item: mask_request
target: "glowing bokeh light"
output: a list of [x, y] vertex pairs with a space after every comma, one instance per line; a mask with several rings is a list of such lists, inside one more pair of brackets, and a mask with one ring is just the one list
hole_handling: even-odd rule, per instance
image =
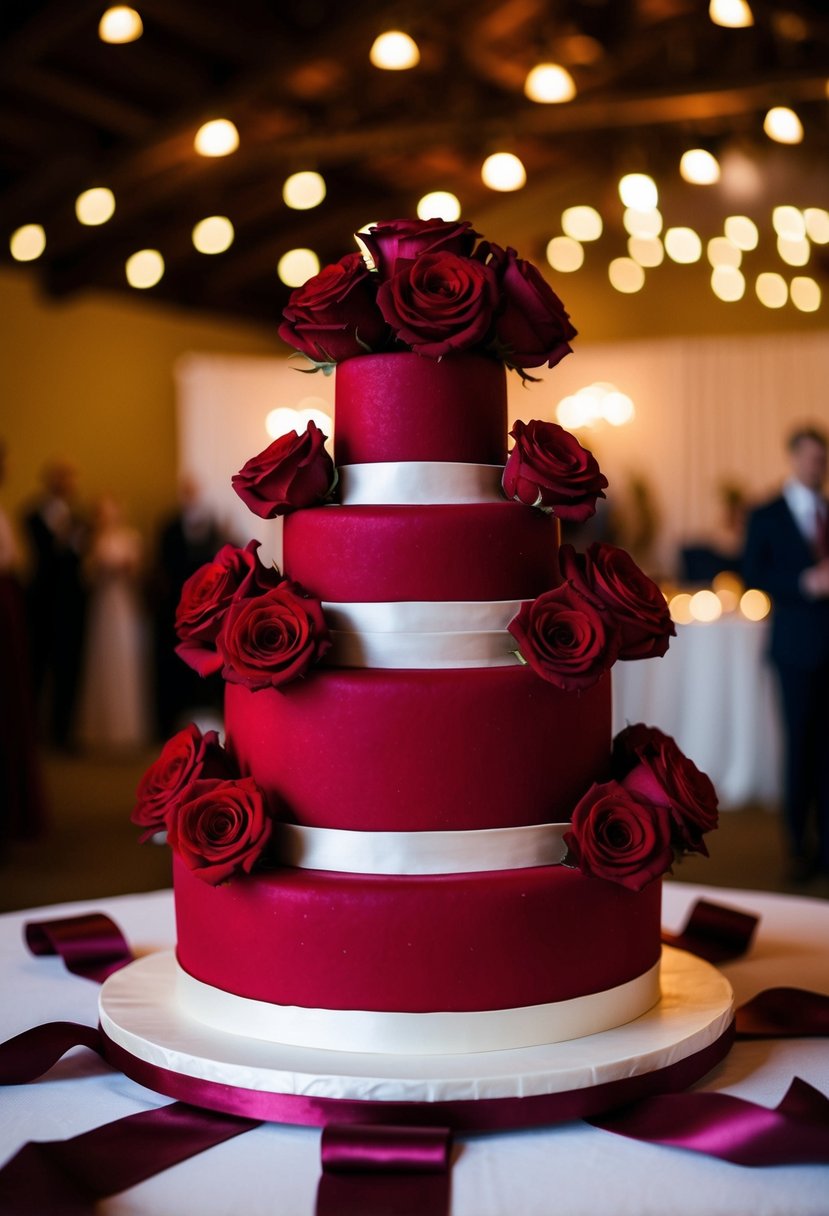
[[552, 268], [561, 272], [572, 272], [577, 270], [582, 266], [584, 259], [584, 250], [582, 245], [568, 236], [558, 236], [549, 241], [546, 250], [547, 260]]
[[9, 242], [9, 246], [12, 257], [17, 261], [24, 262], [33, 261], [40, 257], [46, 248], [46, 238], [44, 229], [41, 225], [32, 223], [21, 226], [12, 233]]
[[295, 248], [288, 251], [280, 257], [277, 267], [277, 273], [282, 282], [288, 286], [294, 288], [301, 286], [310, 278], [319, 273], [320, 265], [317, 254], [313, 250], [306, 248]]
[[459, 200], [453, 193], [446, 191], [433, 191], [421, 197], [417, 204], [416, 213], [421, 220], [434, 219], [440, 219], [451, 222], [458, 219], [461, 214], [461, 205]]
[[802, 124], [797, 114], [788, 107], [778, 106], [769, 110], [765, 116], [763, 124], [763, 130], [770, 139], [783, 144], [796, 144], [802, 142], [804, 134]]
[[680, 592], [671, 597], [668, 604], [671, 619], [677, 624], [690, 624], [694, 620], [690, 607], [692, 597], [690, 593]]
[[818, 311], [821, 305], [822, 295], [821, 288], [814, 278], [806, 276], [795, 276], [792, 280], [790, 286], [790, 293], [791, 301], [798, 310], [804, 312], [813, 312]]
[[775, 272], [763, 272], [756, 277], [755, 290], [758, 298], [765, 307], [775, 309], [782, 308], [786, 303], [788, 296], [788, 288], [786, 282], [781, 275]]
[[80, 193], [75, 202], [75, 213], [79, 222], [87, 226], [96, 226], [107, 222], [115, 212], [115, 198], [113, 192], [105, 187], [94, 187]]
[[608, 277], [614, 289], [624, 294], [634, 294], [643, 288], [645, 280], [645, 273], [641, 265], [629, 257], [618, 257], [610, 262], [608, 269]]
[[649, 175], [638, 173], [624, 175], [618, 183], [619, 195], [625, 206], [640, 211], [650, 211], [656, 208], [658, 204], [658, 192], [655, 182]]
[[634, 208], [626, 208], [623, 214], [623, 225], [630, 236], [648, 238], [657, 236], [661, 233], [663, 222], [661, 213], [656, 207], [649, 210], [638, 210]]
[[728, 237], [713, 237], [708, 241], [706, 250], [709, 263], [713, 266], [726, 266], [738, 268], [742, 260], [742, 251]]
[[202, 220], [193, 227], [192, 238], [194, 246], [200, 253], [211, 255], [218, 254], [228, 249], [233, 242], [235, 235], [233, 225], [227, 217], [221, 216], [210, 216]]
[[745, 591], [740, 599], [739, 607], [743, 616], [752, 621], [759, 621], [764, 619], [769, 613], [771, 609], [771, 602], [766, 593], [758, 589], [750, 588]]
[[651, 268], [659, 266], [664, 261], [664, 247], [659, 237], [644, 237], [632, 236], [628, 238], [627, 247], [629, 256], [642, 267]]
[[525, 79], [524, 88], [525, 95], [531, 100], [543, 104], [553, 104], [567, 102], [576, 96], [576, 86], [571, 74], [561, 65], [549, 63], [541, 63], [532, 68]]
[[829, 212], [821, 208], [805, 208], [803, 214], [806, 234], [813, 243], [820, 244], [829, 244]]
[[138, 12], [131, 7], [119, 5], [108, 8], [101, 17], [98, 28], [98, 34], [101, 41], [116, 45], [129, 43], [140, 38], [143, 32], [143, 22]]
[[164, 261], [160, 252], [153, 249], [145, 249], [136, 252], [127, 259], [125, 266], [125, 270], [127, 281], [133, 288], [143, 290], [155, 286], [164, 275]]
[[420, 60], [420, 49], [412, 37], [401, 30], [390, 30], [382, 33], [375, 38], [369, 53], [370, 62], [376, 67], [383, 70], [398, 71], [407, 70], [416, 66]]
[[481, 176], [485, 185], [494, 190], [502, 192], [510, 192], [522, 188], [526, 182], [526, 171], [522, 162], [516, 155], [508, 152], [497, 152], [487, 157], [483, 163], [481, 170]]
[[702, 253], [702, 246], [701, 239], [695, 231], [688, 227], [674, 227], [668, 229], [665, 234], [664, 241], [666, 252], [671, 259], [679, 264], [690, 264], [699, 260]]
[[691, 184], [707, 185], [716, 183], [720, 177], [720, 166], [714, 155], [704, 149], [696, 148], [684, 152], [680, 160], [680, 173], [683, 179]]
[[600, 213], [593, 207], [586, 205], [578, 205], [566, 209], [562, 214], [561, 223], [563, 232], [574, 240], [582, 242], [590, 242], [600, 238], [603, 230], [603, 223]]
[[741, 215], [734, 215], [726, 218], [724, 225], [724, 230], [726, 238], [739, 249], [743, 251], [752, 251], [758, 246], [759, 234], [756, 224], [748, 217]]
[[239, 147], [239, 136], [238, 131], [234, 123], [227, 119], [219, 118], [204, 123], [198, 130], [194, 138], [194, 146], [197, 153], [205, 157], [212, 158], [222, 157], [233, 153]]
[[719, 299], [725, 302], [736, 302], [743, 298], [745, 291], [745, 277], [737, 267], [723, 264], [714, 267], [711, 276], [711, 286], [714, 293]]
[[753, 12], [746, 0], [710, 0], [709, 9], [709, 18], [713, 23], [723, 27], [736, 29], [749, 27], [754, 24]]
[[693, 620], [702, 623], [710, 623], [720, 618], [723, 610], [722, 603], [714, 591], [707, 589], [703, 589], [696, 592], [690, 597], [689, 610]]
[[322, 203], [326, 196], [326, 184], [324, 178], [318, 172], [310, 170], [303, 170], [290, 175], [283, 184], [282, 193], [283, 200], [289, 208], [297, 210], [308, 210], [316, 207]]

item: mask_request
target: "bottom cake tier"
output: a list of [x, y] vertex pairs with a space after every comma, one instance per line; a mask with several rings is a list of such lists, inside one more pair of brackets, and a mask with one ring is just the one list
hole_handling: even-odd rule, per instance
[[500, 1050], [568, 1039], [609, 1029], [638, 1017], [659, 1000], [660, 883], [652, 883], [639, 893], [556, 865], [475, 873], [407, 876], [350, 874], [283, 868], [212, 888], [177, 861], [174, 871], [178, 937], [179, 999], [193, 1017], [237, 1034], [308, 1047], [405, 1054]]

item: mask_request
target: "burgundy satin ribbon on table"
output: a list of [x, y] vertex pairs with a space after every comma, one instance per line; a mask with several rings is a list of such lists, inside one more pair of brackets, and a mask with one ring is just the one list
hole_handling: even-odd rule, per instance
[[[65, 1141], [27, 1144], [0, 1172], [0, 1216], [77, 1215], [91, 1212], [97, 1199], [127, 1188], [222, 1141], [258, 1126], [262, 1120], [175, 1103], [121, 1119]], [[658, 1095], [644, 1098], [609, 1115], [587, 1119], [593, 1126], [647, 1142], [681, 1147], [744, 1165], [829, 1163], [829, 1100], [797, 1077], [784, 1098], [774, 1110], [726, 1094], [702, 1092]], [[403, 1216], [447, 1216], [449, 1203], [450, 1129], [392, 1125], [402, 1105], [338, 1102], [335, 1110], [358, 1109], [379, 1120], [377, 1124], [337, 1123], [334, 1108], [323, 1135], [323, 1175], [318, 1193], [317, 1216], [376, 1216], [393, 1211]], [[34, 953], [58, 953], [73, 973], [100, 980], [133, 958], [121, 933], [107, 916], [92, 915], [26, 925], [26, 939]], [[118, 1052], [99, 1030], [66, 1021], [33, 1028], [0, 1045], [0, 1084], [16, 1084], [43, 1075], [69, 1048], [83, 1044], [116, 1064]], [[796, 989], [769, 989], [736, 1011], [739, 1037], [789, 1037], [829, 1033], [829, 996]], [[719, 962], [744, 952], [750, 942], [757, 918], [699, 900], [681, 933], [664, 939]], [[511, 1125], [507, 1111], [504, 1122], [489, 1123], [490, 1130]], [[419, 1205], [406, 1208], [407, 1196]]]

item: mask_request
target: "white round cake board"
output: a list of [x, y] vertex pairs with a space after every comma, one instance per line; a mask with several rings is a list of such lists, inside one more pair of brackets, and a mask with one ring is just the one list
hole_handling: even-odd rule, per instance
[[726, 1035], [734, 1015], [730, 983], [711, 965], [684, 951], [664, 947], [661, 978], [662, 997], [658, 1004], [634, 1021], [615, 1029], [555, 1044], [510, 1050], [450, 1055], [409, 1056], [353, 1053], [279, 1045], [216, 1030], [184, 1014], [176, 1002], [176, 965], [173, 952], [151, 954], [114, 973], [103, 985], [100, 996], [100, 1023], [106, 1038], [138, 1062], [186, 1077], [239, 1089], [318, 1099], [384, 1102], [455, 1102], [526, 1097], [585, 1089], [667, 1068], [704, 1051]]

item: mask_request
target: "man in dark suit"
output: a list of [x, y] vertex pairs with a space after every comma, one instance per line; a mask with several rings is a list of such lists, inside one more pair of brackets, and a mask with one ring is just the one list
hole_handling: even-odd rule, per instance
[[[823, 489], [827, 473], [827, 436], [817, 429], [802, 429], [792, 434], [788, 445], [792, 473], [781, 496], [755, 510], [749, 520], [743, 569], [747, 584], [765, 590], [773, 600], [770, 657], [776, 669], [784, 730], [784, 807], [791, 851], [791, 878], [802, 881], [818, 870], [829, 873], [829, 511]], [[812, 811], [816, 811], [816, 842], [810, 840]]]

